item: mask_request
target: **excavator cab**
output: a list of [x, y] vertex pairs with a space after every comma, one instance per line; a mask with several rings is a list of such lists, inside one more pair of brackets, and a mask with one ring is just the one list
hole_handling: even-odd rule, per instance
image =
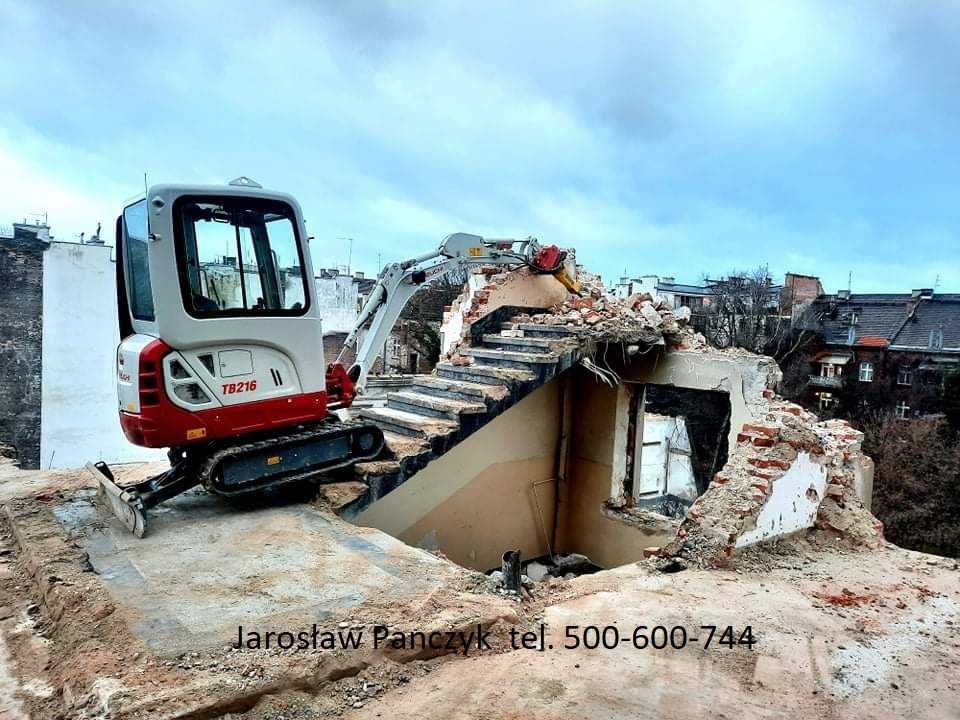
[[[293, 197], [267, 192], [249, 182], [225, 187], [156, 186], [126, 208], [118, 223], [117, 280], [121, 343], [118, 353], [118, 389], [122, 425], [131, 442], [149, 447], [171, 447], [324, 418], [327, 412], [326, 367], [322, 353], [322, 324], [316, 306], [310, 255], [300, 210]], [[153, 372], [142, 375], [144, 362]]]
[[115, 486], [106, 465], [96, 465], [101, 485], [114, 510], [135, 532], [144, 527], [143, 510], [200, 482], [221, 495], [240, 495], [317, 476], [332, 469], [376, 456], [384, 446], [382, 432], [374, 425], [337, 421], [330, 410], [350, 403], [353, 390], [344, 368], [328, 366], [323, 356], [322, 329], [306, 232], [299, 205], [290, 195], [267, 191], [244, 177], [226, 186], [158, 185], [127, 205], [117, 223], [117, 300], [121, 342], [116, 353], [120, 425], [128, 439], [139, 446], [170, 449], [171, 470], [132, 489]]

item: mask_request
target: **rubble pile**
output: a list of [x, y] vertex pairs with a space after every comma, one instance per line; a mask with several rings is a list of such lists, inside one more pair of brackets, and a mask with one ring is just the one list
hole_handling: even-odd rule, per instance
[[696, 566], [723, 566], [730, 563], [740, 537], [757, 526], [757, 519], [779, 482], [803, 452], [824, 470], [826, 480], [823, 496], [812, 483], [806, 490], [806, 498], [816, 504], [815, 527], [842, 537], [855, 546], [878, 547], [883, 544], [883, 526], [862, 504], [856, 486], [858, 473], [871, 462], [859, 449], [863, 435], [841, 419], [819, 422], [817, 417], [795, 404], [780, 399], [769, 389], [763, 394], [768, 403], [765, 413], [755, 422], [743, 425], [725, 466], [715, 476], [707, 490], [691, 507], [674, 540], [659, 552], [662, 556]]
[[[510, 318], [511, 328], [505, 326], [506, 334], [522, 337], [521, 324], [537, 324], [569, 328], [574, 336], [591, 343], [621, 343], [636, 352], [643, 346], [664, 345], [681, 349], [706, 349], [708, 345], [704, 337], [689, 326], [691, 311], [685, 307], [674, 309], [664, 299], [645, 293], [634, 294], [624, 299], [607, 294], [599, 278], [590, 277], [582, 286], [579, 294], [570, 292], [563, 301], [540, 313], [522, 313]], [[470, 325], [485, 314], [483, 309], [506, 280], [517, 273], [530, 273], [526, 268], [513, 272], [486, 275], [486, 284], [479, 290], [462, 295], [453, 305], [463, 313], [464, 322], [457, 347], [470, 345]], [[455, 360], [460, 359], [455, 348], [449, 355]]]

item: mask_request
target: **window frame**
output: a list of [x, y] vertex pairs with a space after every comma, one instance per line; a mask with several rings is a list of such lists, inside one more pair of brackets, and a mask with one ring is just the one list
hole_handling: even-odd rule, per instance
[[[127, 293], [127, 301], [130, 315], [134, 321], [150, 323], [156, 322], [156, 303], [153, 295], [149, 251], [150, 245], [149, 214], [146, 197], [125, 206], [120, 217], [120, 222], [122, 237], [121, 260], [123, 264], [125, 289]], [[142, 205], [145, 223], [144, 229], [145, 235], [142, 241], [144, 246], [146, 288], [148, 292], [150, 303], [149, 313], [141, 315], [137, 312], [144, 309], [138, 308], [136, 282], [138, 276], [131, 268], [133, 243], [131, 242], [127, 219], [127, 212], [138, 205]]]
[[[234, 195], [183, 195], [174, 200], [171, 217], [174, 233], [174, 243], [182, 306], [188, 315], [197, 319], [208, 319], [242, 317], [302, 317], [308, 313], [312, 304], [312, 291], [307, 277], [303, 248], [297, 215], [292, 206], [282, 200]], [[290, 222], [297, 251], [298, 264], [304, 289], [304, 301], [301, 308], [258, 309], [248, 308], [232, 308], [213, 311], [197, 310], [189, 300], [192, 292], [187, 264], [187, 252], [182, 209], [184, 205], [200, 203], [225, 205], [235, 204], [247, 209], [269, 211], [282, 216]], [[241, 255], [237, 261], [242, 280], [244, 271], [244, 259]], [[271, 244], [270, 251], [275, 252]]]
[[[872, 361], [860, 361], [858, 378], [860, 382], [872, 382], [874, 375], [874, 367]], [[867, 377], [863, 376], [867, 375]]]
[[[898, 368], [897, 381], [897, 385], [907, 387], [912, 386], [913, 376], [913, 370], [908, 368], [904, 368]], [[906, 382], [901, 378], [906, 377]]]

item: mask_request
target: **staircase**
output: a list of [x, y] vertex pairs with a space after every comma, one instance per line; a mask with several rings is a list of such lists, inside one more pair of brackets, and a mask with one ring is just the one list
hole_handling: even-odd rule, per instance
[[439, 362], [432, 375], [416, 375], [410, 388], [388, 394], [386, 406], [362, 409], [358, 416], [381, 427], [392, 458], [357, 464], [354, 469], [358, 485], [337, 503], [336, 511], [348, 518], [354, 517], [366, 507], [401, 485], [436, 458], [442, 455], [535, 390], [579, 361], [582, 347], [569, 327], [528, 323], [502, 323], [499, 333], [483, 334], [481, 344], [459, 350], [460, 357], [471, 358], [471, 364], [458, 364], [448, 361]]

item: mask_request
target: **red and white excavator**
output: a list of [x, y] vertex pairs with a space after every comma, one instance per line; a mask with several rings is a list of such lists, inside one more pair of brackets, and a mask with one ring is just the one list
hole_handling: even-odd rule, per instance
[[[323, 357], [322, 326], [307, 232], [298, 202], [287, 194], [268, 191], [244, 176], [224, 186], [156, 185], [125, 207], [116, 224], [116, 287], [121, 340], [116, 357], [120, 423], [127, 438], [138, 446], [169, 449], [170, 469], [135, 485], [119, 486], [105, 463], [90, 466], [100, 481], [102, 498], [137, 537], [146, 531], [146, 510], [201, 483], [212, 493], [230, 497], [259, 493], [293, 483], [318, 480], [334, 469], [376, 457], [384, 451], [384, 437], [377, 425], [349, 418], [348, 407], [364, 385], [367, 374], [406, 303], [424, 285], [466, 264], [527, 266], [535, 272], [552, 274], [573, 290], [576, 286], [572, 257], [555, 246], [542, 246], [534, 239], [502, 241], [458, 232], [446, 237], [437, 250], [383, 268], [336, 360]], [[342, 362], [355, 347], [355, 360], [348, 369]]]

